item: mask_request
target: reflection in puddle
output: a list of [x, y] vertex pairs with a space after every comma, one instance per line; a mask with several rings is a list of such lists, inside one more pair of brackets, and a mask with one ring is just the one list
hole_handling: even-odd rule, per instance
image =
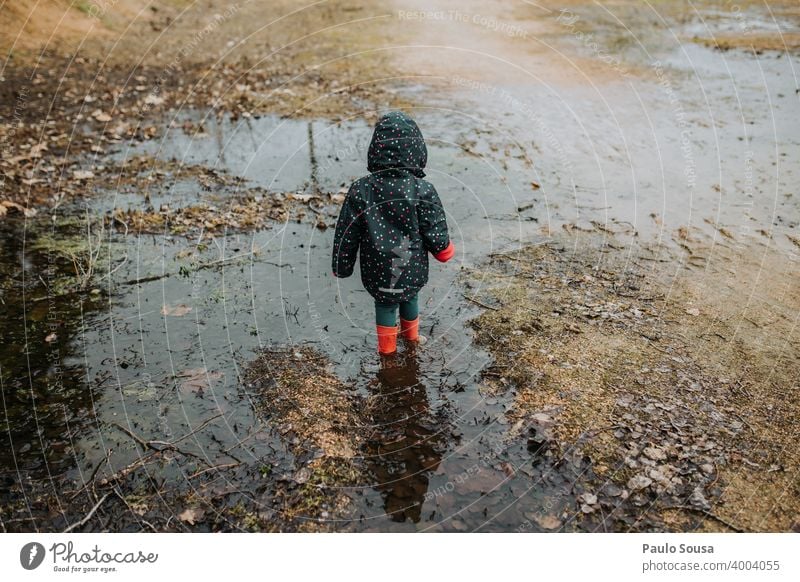
[[419, 522], [423, 503], [428, 491], [430, 473], [438, 468], [445, 447], [444, 436], [446, 428], [431, 413], [426, 386], [421, 382], [416, 350], [412, 348], [406, 352], [381, 357], [381, 368], [370, 387], [372, 398], [370, 402], [370, 414], [374, 424], [374, 434], [367, 446], [367, 463], [375, 476], [376, 486], [383, 498], [386, 514], [397, 522]]

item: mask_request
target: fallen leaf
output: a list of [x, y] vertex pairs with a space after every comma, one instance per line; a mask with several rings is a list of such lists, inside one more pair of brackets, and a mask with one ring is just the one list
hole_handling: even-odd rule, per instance
[[153, 93], [151, 93], [145, 98], [144, 102], [149, 105], [159, 105], [164, 102], [164, 98], [161, 97]]
[[93, 172], [86, 170], [74, 170], [73, 173], [73, 178], [80, 180], [87, 180], [93, 178], [94, 176]]
[[557, 517], [552, 515], [543, 515], [545, 516], [537, 517], [535, 520], [540, 527], [547, 530], [554, 530], [560, 528], [562, 524], [561, 520]]
[[178, 516], [180, 520], [191, 525], [193, 525], [198, 521], [202, 520], [204, 516], [204, 510], [197, 508], [187, 508]]
[[222, 372], [216, 371], [209, 372], [204, 368], [185, 369], [176, 376], [179, 378], [186, 378], [179, 385], [181, 392], [186, 394], [202, 392], [206, 389], [210, 388], [210, 382], [222, 378], [223, 376]]
[[99, 122], [104, 123], [111, 121], [112, 117], [108, 114], [101, 111], [100, 112], [93, 115], [94, 119]]
[[187, 314], [192, 311], [192, 307], [184, 304], [180, 304], [171, 306], [164, 304], [161, 309], [161, 315], [181, 317]]
[[627, 485], [629, 489], [634, 490], [639, 490], [644, 489], [652, 484], [652, 480], [645, 476], [640, 474], [633, 477], [628, 481]]
[[643, 452], [645, 456], [653, 460], [658, 461], [664, 460], [668, 457], [665, 452], [662, 448], [656, 447], [646, 447]]
[[0, 216], [5, 216], [9, 210], [17, 211], [21, 213], [26, 217], [31, 217], [37, 214], [36, 209], [32, 208], [26, 208], [17, 203], [10, 201], [2, 201], [0, 204]]
[[294, 476], [294, 480], [299, 484], [303, 484], [307, 482], [311, 476], [311, 471], [306, 467], [301, 468]]

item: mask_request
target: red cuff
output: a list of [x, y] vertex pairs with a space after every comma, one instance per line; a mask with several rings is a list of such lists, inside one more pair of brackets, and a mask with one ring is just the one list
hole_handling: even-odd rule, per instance
[[455, 254], [455, 247], [452, 241], [450, 241], [447, 247], [441, 251], [433, 255], [438, 261], [442, 262], [446, 262], [452, 258]]

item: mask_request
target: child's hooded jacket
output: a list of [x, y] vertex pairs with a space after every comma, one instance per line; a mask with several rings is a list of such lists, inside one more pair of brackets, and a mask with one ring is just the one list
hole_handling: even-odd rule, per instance
[[444, 262], [453, 256], [454, 249], [450, 240], [444, 211], [434, 186], [423, 178], [428, 154], [421, 131], [413, 120], [402, 112], [390, 112], [381, 117], [375, 128], [368, 152], [368, 169], [371, 174], [356, 181], [350, 187], [337, 222], [332, 255], [332, 270], [335, 277], [347, 277], [352, 274], [357, 254], [360, 249], [360, 271], [363, 285], [376, 301], [383, 303], [400, 303], [412, 298], [428, 281], [428, 251]]

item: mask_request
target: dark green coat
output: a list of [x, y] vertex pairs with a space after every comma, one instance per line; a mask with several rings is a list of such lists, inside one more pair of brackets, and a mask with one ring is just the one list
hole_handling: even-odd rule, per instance
[[411, 298], [428, 282], [428, 253], [439, 254], [450, 246], [450, 242], [444, 210], [434, 186], [423, 178], [427, 157], [427, 150], [421, 131], [413, 120], [402, 112], [390, 112], [381, 117], [375, 128], [368, 152], [368, 169], [371, 174], [356, 181], [350, 187], [337, 222], [332, 255], [332, 270], [335, 277], [349, 277], [352, 273], [359, 250], [362, 285], [380, 303], [399, 303]]

